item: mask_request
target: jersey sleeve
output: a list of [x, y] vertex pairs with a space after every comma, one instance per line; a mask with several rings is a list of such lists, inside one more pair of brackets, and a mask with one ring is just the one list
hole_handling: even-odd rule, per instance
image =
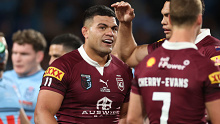
[[127, 78], [128, 76], [127, 80], [128, 84], [127, 82], [129, 88], [128, 89], [128, 90], [125, 97], [124, 103], [129, 102], [130, 97], [131, 85], [133, 77], [132, 70], [128, 67], [127, 71], [128, 75]]
[[158, 41], [148, 45], [148, 54], [152, 53], [153, 51], [162, 45], [162, 43], [167, 39], [165, 38], [159, 40]]
[[[220, 66], [220, 49], [219, 51], [220, 47], [218, 46], [213, 46], [213, 50], [212, 50], [210, 59], [215, 62], [216, 65]], [[214, 49], [214, 47], [215, 47], [215, 48]], [[219, 47], [219, 48], [218, 49], [218, 47]]]
[[50, 90], [62, 94], [60, 95], [64, 95], [68, 86], [68, 80], [69, 76], [68, 71], [69, 73], [68, 69], [69, 69], [67, 65], [69, 65], [64, 61], [66, 60], [62, 60], [59, 58], [56, 60], [48, 67], [43, 76], [42, 83], [40, 87], [40, 90]]
[[207, 70], [208, 74], [207, 80], [206, 80], [204, 85], [205, 87], [205, 102], [207, 102], [215, 100], [220, 99], [220, 71], [218, 66], [214, 66], [214, 64], [211, 64], [208, 68]]

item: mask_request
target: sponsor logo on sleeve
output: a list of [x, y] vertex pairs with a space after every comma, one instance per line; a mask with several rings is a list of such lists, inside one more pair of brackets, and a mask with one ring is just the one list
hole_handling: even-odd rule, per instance
[[211, 74], [210, 73], [209, 78], [211, 82], [211, 84], [215, 84], [219, 83], [220, 85], [220, 72], [215, 72]]
[[146, 64], [146, 67], [151, 67], [156, 63], [156, 59], [153, 57], [152, 57], [149, 59], [148, 60]]
[[220, 55], [216, 56], [215, 56], [210, 59], [213, 61], [214, 61], [216, 66], [220, 65]]
[[48, 76], [53, 77], [59, 80], [60, 81], [62, 81], [62, 79], [65, 73], [57, 68], [53, 67], [49, 67], [45, 72], [44, 76], [42, 77]]

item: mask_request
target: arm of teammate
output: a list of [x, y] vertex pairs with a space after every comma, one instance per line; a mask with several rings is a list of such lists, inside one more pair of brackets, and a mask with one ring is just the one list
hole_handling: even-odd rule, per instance
[[212, 102], [207, 102], [205, 103], [208, 114], [209, 117], [212, 123], [213, 124], [219, 124], [220, 120], [219, 116], [220, 118], [220, 99], [217, 100], [211, 101]]
[[21, 124], [31, 124], [30, 121], [29, 121], [27, 116], [23, 108], [21, 108], [20, 111], [20, 116], [19, 114], [20, 118]]
[[126, 124], [126, 121], [128, 109], [128, 101], [127, 103], [123, 103], [123, 104], [120, 110], [120, 117], [119, 124]]
[[57, 122], [54, 116], [56, 114], [60, 107], [62, 103], [64, 97], [60, 94], [56, 92], [48, 90], [40, 90], [38, 97], [37, 104], [35, 109], [35, 113], [34, 120], [36, 124], [57, 124]]
[[130, 97], [129, 105], [128, 109], [127, 122], [129, 124], [143, 124], [144, 120], [145, 114], [143, 107], [142, 97], [141, 96], [131, 92]]
[[[112, 4], [111, 6], [114, 7], [117, 19], [119, 20], [119, 28], [116, 43], [113, 50], [113, 55], [115, 51], [116, 54], [117, 52], [118, 57], [128, 64], [130, 66], [136, 66], [139, 62], [139, 60], [137, 60], [138, 56], [142, 56], [143, 52], [145, 55], [143, 56], [146, 56], [148, 52], [142, 51], [142, 55], [138, 54], [140, 49], [137, 45], [134, 39], [132, 32], [132, 21], [135, 16], [134, 11], [134, 10], [129, 3], [123, 1]], [[146, 48], [144, 49], [147, 49], [147, 47], [145, 46]], [[140, 47], [143, 48], [143, 47], [144, 46]]]

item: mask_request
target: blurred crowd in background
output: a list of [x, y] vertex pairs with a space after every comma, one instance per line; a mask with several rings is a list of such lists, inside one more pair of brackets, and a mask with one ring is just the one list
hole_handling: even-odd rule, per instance
[[[9, 53], [12, 46], [12, 42], [11, 38], [13, 33], [19, 30], [32, 28], [42, 33], [45, 37], [49, 46], [51, 40], [56, 36], [63, 33], [71, 33], [75, 34], [80, 37], [84, 40], [81, 33], [82, 22], [82, 18], [84, 10], [89, 7], [93, 5], [99, 4], [103, 4], [110, 7], [112, 3], [119, 1], [117, 0], [0, 0], [0, 31], [4, 33], [9, 47]], [[162, 18], [161, 11], [162, 6], [163, 8], [164, 0], [124, 0], [130, 3], [135, 10], [136, 17], [133, 22], [133, 31], [136, 41], [139, 45], [142, 44], [151, 43], [165, 37], [163, 31], [161, 23], [160, 23]], [[206, 8], [205, 13], [203, 19], [203, 28], [210, 28], [213, 36], [220, 39], [220, 14], [217, 12], [220, 12], [220, 7], [219, 9], [220, 1], [218, 0], [205, 0]], [[43, 70], [47, 68], [49, 59], [48, 54], [48, 48], [45, 53], [45, 57], [42, 63]], [[10, 57], [10, 55], [6, 70], [12, 69], [12, 66]]]

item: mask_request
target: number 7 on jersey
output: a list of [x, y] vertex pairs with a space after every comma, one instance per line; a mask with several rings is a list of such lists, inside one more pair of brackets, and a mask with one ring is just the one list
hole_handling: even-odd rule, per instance
[[152, 98], [153, 101], [163, 101], [162, 111], [160, 119], [160, 124], [167, 124], [168, 116], [169, 116], [169, 112], [171, 100], [171, 93], [169, 92], [154, 92]]

